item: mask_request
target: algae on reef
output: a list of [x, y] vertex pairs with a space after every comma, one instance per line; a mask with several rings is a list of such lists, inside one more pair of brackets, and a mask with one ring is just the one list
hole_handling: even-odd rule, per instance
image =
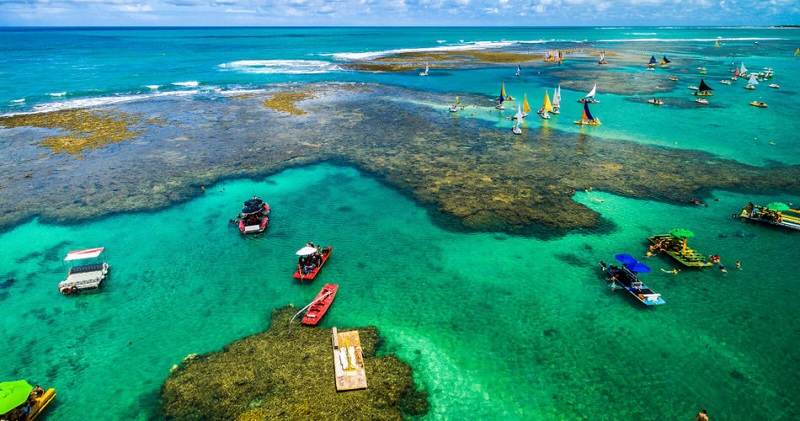
[[410, 366], [391, 355], [375, 356], [381, 340], [375, 327], [358, 328], [369, 384], [368, 389], [345, 392], [336, 392], [330, 330], [317, 327], [308, 327], [295, 323], [290, 329], [288, 322], [298, 309], [291, 306], [273, 310], [270, 330], [237, 341], [228, 345], [221, 351], [187, 359], [163, 384], [161, 394], [164, 412], [168, 419], [183, 420], [255, 420], [276, 419], [299, 420], [326, 419], [375, 420], [395, 420], [427, 412], [428, 404], [426, 392], [416, 390]]

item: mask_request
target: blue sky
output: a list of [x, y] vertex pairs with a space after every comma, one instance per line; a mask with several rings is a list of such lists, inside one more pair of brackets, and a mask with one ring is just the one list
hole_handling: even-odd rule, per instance
[[800, 24], [800, 0], [492, 0], [170, 0], [164, 1], [140, 0], [0, 0], [0, 26], [306, 26], [347, 26], [424, 25], [447, 26], [475, 25], [480, 26], [555, 26], [746, 25], [764, 26], [786, 24]]

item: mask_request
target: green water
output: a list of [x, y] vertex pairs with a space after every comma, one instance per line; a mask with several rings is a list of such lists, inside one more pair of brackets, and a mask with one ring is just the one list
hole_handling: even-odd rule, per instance
[[[340, 284], [336, 302], [322, 323], [327, 327], [377, 326], [386, 340], [384, 351], [395, 353], [412, 365], [419, 385], [429, 390], [432, 407], [426, 419], [561, 419], [640, 420], [689, 419], [701, 408], [708, 408], [713, 419], [796, 419], [800, 413], [794, 399], [800, 392], [795, 372], [800, 366], [798, 293], [793, 281], [800, 268], [797, 234], [730, 218], [747, 202], [762, 203], [793, 198], [714, 192], [719, 201], [704, 207], [678, 206], [619, 197], [597, 191], [578, 193], [574, 198], [601, 213], [613, 231], [604, 235], [578, 232], [550, 241], [488, 233], [463, 234], [434, 225], [426, 210], [354, 169], [324, 165], [290, 170], [262, 180], [240, 180], [209, 187], [199, 198], [157, 213], [123, 215], [74, 226], [51, 226], [32, 221], [0, 236], [2, 279], [0, 298], [5, 315], [0, 322], [6, 344], [0, 358], [5, 377], [20, 377], [57, 389], [58, 398], [48, 410], [47, 420], [156, 418], [159, 388], [172, 366], [188, 354], [216, 351], [235, 339], [266, 329], [271, 309], [290, 303], [300, 307], [311, 300], [325, 282]], [[685, 270], [676, 276], [660, 272], [677, 266], [660, 256], [644, 261], [654, 269], [644, 280], [668, 302], [659, 308], [645, 308], [622, 291], [612, 292], [596, 264], [620, 252], [641, 256], [646, 251], [645, 236], [677, 227], [691, 228], [697, 235], [689, 245], [704, 254], [719, 254], [729, 270]], [[66, 272], [60, 261], [68, 250], [105, 246], [112, 270], [99, 292], [63, 297], [55, 288]], [[238, 212], [240, 203], [256, 193], [272, 205], [271, 225], [265, 236], [244, 238], [226, 222]], [[309, 241], [333, 246], [333, 255], [317, 280], [307, 285], [292, 280], [296, 250]]]

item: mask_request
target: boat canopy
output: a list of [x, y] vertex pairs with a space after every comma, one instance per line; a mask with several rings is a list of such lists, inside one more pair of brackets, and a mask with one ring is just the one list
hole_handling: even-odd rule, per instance
[[241, 210], [242, 215], [257, 213], [263, 211], [264, 207], [264, 203], [262, 199], [255, 197], [251, 199], [244, 202], [242, 212]]
[[104, 250], [103, 246], [100, 248], [95, 248], [91, 249], [70, 251], [65, 258], [64, 261], [69, 261], [85, 259], [93, 258], [98, 257]]

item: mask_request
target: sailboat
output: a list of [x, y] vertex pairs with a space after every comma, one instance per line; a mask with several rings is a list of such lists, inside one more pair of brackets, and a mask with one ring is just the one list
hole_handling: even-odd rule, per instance
[[560, 84], [554, 91], [552, 106], [552, 110], [549, 112], [552, 114], [560, 114], [560, 99], [561, 101]]
[[797, 56], [795, 55], [800, 55], [800, 47], [799, 47], [795, 50], [794, 55]]
[[520, 105], [518, 105], [518, 108], [517, 112], [514, 117], [516, 118], [516, 122], [512, 129], [512, 132], [517, 135], [520, 135], [522, 132], [519, 126], [522, 124], [524, 116], [523, 115], [522, 110]]
[[521, 72], [521, 67], [519, 64], [516, 72], [515, 75], [516, 76], [520, 76]]
[[582, 125], [600, 125], [601, 123], [599, 119], [595, 119], [591, 114], [588, 106], [588, 102], [584, 102], [584, 107], [581, 120], [574, 121], [575, 124]]
[[665, 56], [662, 59], [661, 64], [660, 62], [660, 67], [668, 67], [668, 64], [672, 62]]
[[607, 64], [607, 62], [605, 59], [605, 53], [603, 50], [600, 55], [600, 60], [599, 58], [598, 64], [601, 65]]
[[701, 79], [701, 81], [697, 89], [693, 94], [693, 95], [698, 96], [711, 96], [714, 94], [711, 92], [713, 89], [705, 83], [703, 79]]
[[547, 91], [546, 90], [544, 97], [543, 104], [542, 108], [537, 112], [539, 113], [541, 118], [545, 119], [549, 119], [551, 117], [550, 116], [549, 112], [552, 111], [552, 105]]
[[428, 63], [426, 63], [424, 72], [420, 72], [419, 76], [428, 76], [429, 68], [429, 67]]
[[600, 102], [593, 97], [596, 95], [596, 82], [592, 90], [584, 97], [578, 100], [578, 102], [586, 102], [596, 103]]
[[523, 101], [522, 112], [523, 110], [523, 117], [526, 117], [531, 110], [531, 108], [527, 100], [526, 94], [524, 94]]
[[717, 41], [719, 40], [715, 41], [714, 47], [717, 48], [719, 47], [719, 41]]
[[757, 78], [755, 74], [751, 74], [746, 86], [744, 86], [745, 89], [754, 90], [755, 90], [755, 85], [759, 84], [757, 80]]
[[500, 95], [498, 98], [498, 104], [494, 107], [499, 110], [504, 110], [506, 106], [502, 105], [505, 100], [505, 93], [504, 84], [502, 85]]
[[736, 81], [739, 76], [741, 76], [741, 74], [738, 67], [734, 70], [734, 74], [731, 80]]
[[650, 70], [654, 70], [654, 65], [655, 67], [656, 61], [654, 54], [650, 59], [647, 65], [649, 71]]
[[460, 100], [458, 96], [457, 97], [456, 95], [454, 104], [450, 106], [450, 112], [457, 112], [460, 104]]
[[742, 63], [740, 68], [739, 71], [739, 75], [743, 77], [746, 77], [748, 71], [744, 65], [744, 63]]

